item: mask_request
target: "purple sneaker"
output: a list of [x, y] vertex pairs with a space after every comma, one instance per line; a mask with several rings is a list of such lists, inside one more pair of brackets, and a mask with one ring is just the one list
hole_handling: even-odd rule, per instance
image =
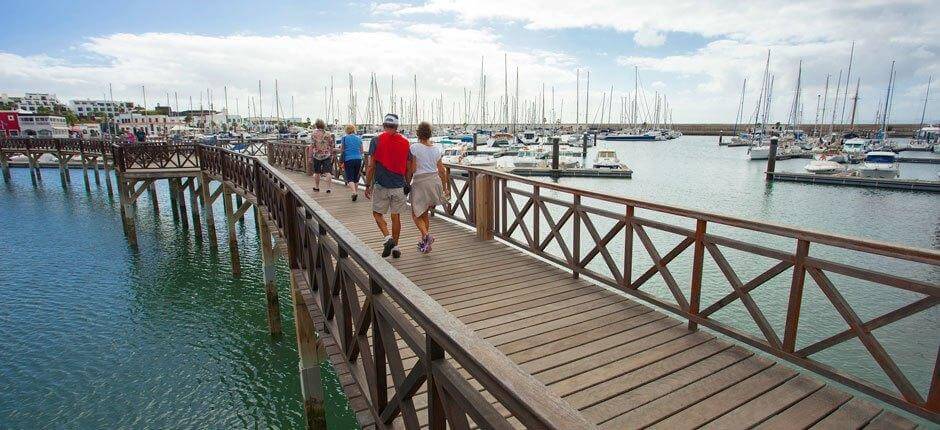
[[425, 249], [421, 252], [427, 253], [431, 252], [432, 248], [432, 245], [435, 239], [434, 238], [430, 233], [425, 237]]
[[426, 252], [425, 250], [427, 245], [427, 241], [425, 236], [422, 236], [420, 240], [418, 241], [417, 246], [418, 251], [422, 253]]

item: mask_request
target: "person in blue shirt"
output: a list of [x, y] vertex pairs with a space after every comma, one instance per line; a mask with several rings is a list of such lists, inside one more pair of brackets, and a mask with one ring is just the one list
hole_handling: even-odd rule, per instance
[[341, 161], [343, 166], [345, 182], [352, 192], [351, 201], [356, 202], [358, 197], [358, 186], [362, 166], [363, 152], [363, 143], [361, 138], [355, 134], [356, 128], [354, 125], [350, 124], [345, 126], [346, 135], [341, 140]]

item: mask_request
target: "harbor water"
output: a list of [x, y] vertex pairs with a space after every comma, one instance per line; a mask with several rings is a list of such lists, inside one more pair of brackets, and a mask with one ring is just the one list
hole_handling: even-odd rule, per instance
[[[0, 330], [2, 341], [0, 356], [0, 428], [304, 428], [295, 337], [286, 268], [282, 260], [277, 274], [284, 334], [275, 340], [267, 332], [264, 289], [261, 276], [260, 251], [251, 211], [238, 231], [243, 274], [234, 279], [224, 238], [224, 217], [216, 221], [222, 243], [217, 252], [205, 241], [199, 243], [177, 223], [173, 223], [165, 181], [160, 181], [160, 215], [155, 215], [146, 192], [139, 201], [137, 226], [140, 252], [131, 251], [122, 233], [119, 202], [109, 198], [103, 184], [85, 189], [80, 168], [71, 171], [72, 187], [63, 190], [57, 170], [43, 169], [43, 181], [33, 187], [27, 169], [12, 169], [12, 183], [0, 185], [0, 242], [4, 253], [0, 261]], [[330, 428], [345, 429], [358, 427], [331, 366], [323, 366], [327, 394], [326, 407]]]

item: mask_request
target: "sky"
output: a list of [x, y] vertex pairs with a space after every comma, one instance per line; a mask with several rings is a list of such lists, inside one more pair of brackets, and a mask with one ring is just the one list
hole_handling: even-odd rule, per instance
[[[27, 92], [52, 92], [62, 100], [108, 98], [110, 83], [114, 99], [143, 104], [145, 88], [147, 105], [191, 106], [207, 105], [211, 90], [213, 107], [246, 116], [253, 101], [266, 117], [274, 112], [275, 79], [282, 116], [327, 117], [346, 122], [351, 74], [360, 117], [365, 116], [371, 77], [374, 72], [383, 110], [389, 111], [392, 79], [396, 99], [410, 102], [417, 90], [421, 117], [426, 120], [433, 100], [443, 99], [444, 120], [461, 122], [467, 93], [472, 111], [479, 112], [481, 62], [486, 76], [486, 99], [491, 113], [505, 93], [514, 98], [518, 68], [519, 116], [534, 101], [540, 101], [544, 84], [545, 117], [574, 123], [576, 111], [583, 122], [586, 102], [590, 122], [599, 120], [601, 101], [614, 99], [608, 108], [619, 122], [622, 102], [640, 82], [640, 116], [648, 119], [656, 93], [663, 94], [675, 122], [734, 123], [745, 78], [744, 118], [752, 117], [758, 101], [768, 49], [773, 80], [770, 121], [787, 122], [801, 70], [801, 116], [804, 123], [814, 123], [826, 99], [826, 121], [849, 121], [856, 82], [860, 82], [856, 122], [873, 122], [880, 103], [884, 102], [892, 61], [897, 69], [889, 122], [919, 123], [929, 77], [940, 78], [940, 30], [935, 17], [937, 4], [926, 1], [869, 0], [849, 1], [662, 1], [654, 3], [617, 0], [439, 0], [387, 2], [320, 2], [160, 1], [55, 1], [5, 3], [5, 31], [0, 34], [0, 92], [15, 96]], [[927, 121], [940, 122], [940, 97], [928, 96]], [[326, 108], [332, 76], [334, 107], [331, 112]], [[843, 110], [846, 77], [852, 81], [848, 99]], [[828, 95], [823, 95], [827, 76], [831, 79]], [[849, 58], [854, 42], [854, 56], [849, 77]]]

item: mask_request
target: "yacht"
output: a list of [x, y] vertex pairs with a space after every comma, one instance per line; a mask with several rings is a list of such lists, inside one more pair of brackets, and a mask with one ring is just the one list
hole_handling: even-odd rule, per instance
[[445, 148], [442, 155], [442, 162], [448, 164], [460, 164], [466, 153], [466, 148], [462, 145], [454, 145]]
[[496, 133], [487, 140], [486, 146], [478, 147], [477, 150], [481, 152], [495, 153], [509, 150], [515, 144], [515, 137], [509, 133]]
[[755, 140], [752, 144], [748, 149], [747, 155], [750, 160], [765, 160], [769, 158], [770, 148], [769, 142], [764, 140]]
[[614, 150], [606, 149], [602, 149], [597, 152], [593, 166], [594, 168], [617, 169], [621, 169], [626, 168], [624, 164], [620, 162], [619, 158]]
[[550, 164], [551, 154], [549, 151], [537, 146], [528, 146], [530, 147], [525, 147], [518, 151], [513, 160], [513, 167], [534, 168], [545, 168]]
[[468, 151], [465, 156], [461, 159], [460, 164], [470, 167], [495, 167], [497, 162], [496, 158], [490, 152], [472, 151]]
[[807, 172], [815, 174], [834, 174], [845, 170], [844, 166], [836, 162], [825, 159], [814, 159], [804, 167]]
[[603, 140], [614, 141], [658, 141], [665, 140], [665, 137], [660, 133], [652, 131], [648, 131], [643, 133], [631, 133], [621, 131], [623, 132], [610, 133], [603, 137]]
[[524, 145], [534, 145], [542, 143], [540, 133], [532, 130], [526, 130], [521, 133], [519, 137], [519, 141]]
[[858, 169], [859, 175], [866, 178], [885, 178], [890, 179], [897, 178], [899, 174], [899, 164], [897, 154], [889, 151], [873, 151], [866, 154], [864, 159], [861, 165]]
[[928, 126], [922, 128], [915, 133], [914, 137], [910, 142], [908, 150], [917, 151], [930, 151], [932, 147], [934, 151], [937, 152], [938, 141], [940, 141], [940, 127], [934, 126]]
[[858, 138], [851, 138], [843, 141], [842, 146], [842, 152], [844, 155], [847, 162], [857, 162], [863, 158], [869, 144], [868, 139]]
[[[559, 147], [559, 168], [566, 169], [576, 169], [582, 167], [582, 153], [580, 148], [564, 147]], [[549, 153], [549, 158], [552, 156]]]

